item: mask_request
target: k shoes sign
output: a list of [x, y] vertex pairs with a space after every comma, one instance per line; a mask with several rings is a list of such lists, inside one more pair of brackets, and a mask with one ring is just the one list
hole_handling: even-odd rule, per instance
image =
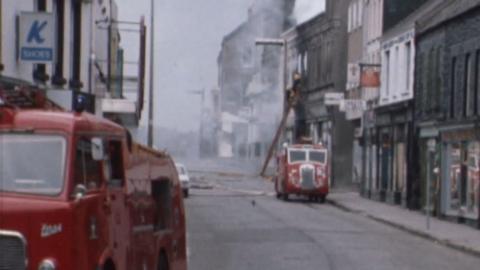
[[51, 13], [37, 12], [39, 13], [31, 12], [22, 12], [19, 17], [18, 48], [19, 60], [23, 62], [44, 63], [49, 63], [54, 60], [55, 28], [53, 15]]

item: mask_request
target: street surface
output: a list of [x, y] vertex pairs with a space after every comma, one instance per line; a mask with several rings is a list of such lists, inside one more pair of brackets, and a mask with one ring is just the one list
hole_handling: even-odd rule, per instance
[[480, 265], [480, 258], [445, 247], [424, 239], [376, 222], [356, 213], [349, 213], [328, 204], [309, 203], [303, 199], [294, 198], [290, 203], [277, 200], [273, 194], [272, 184], [258, 178], [236, 175], [205, 173], [191, 173], [192, 181], [191, 197], [186, 200], [188, 236], [189, 269], [195, 270], [260, 269], [283, 269], [368, 270], [429, 269], [436, 270], [477, 269]]

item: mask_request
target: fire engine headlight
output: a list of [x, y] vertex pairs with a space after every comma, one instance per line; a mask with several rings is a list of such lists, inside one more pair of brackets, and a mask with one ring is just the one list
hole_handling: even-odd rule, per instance
[[51, 259], [44, 259], [39, 265], [38, 269], [41, 270], [56, 270], [57, 268], [55, 262]]

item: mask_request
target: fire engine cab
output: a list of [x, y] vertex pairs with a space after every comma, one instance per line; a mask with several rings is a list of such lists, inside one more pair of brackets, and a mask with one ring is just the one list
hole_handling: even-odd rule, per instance
[[274, 180], [277, 197], [285, 200], [289, 200], [289, 195], [297, 195], [306, 196], [312, 201], [317, 201], [324, 202], [329, 191], [328, 155], [327, 149], [322, 144], [305, 144], [285, 145], [277, 156], [277, 171]]
[[153, 269], [159, 270], [174, 269], [183, 270], [187, 269], [186, 252], [185, 212], [180, 184], [174, 163], [169, 155], [135, 143], [125, 128], [105, 119], [83, 112], [64, 112], [48, 101], [40, 91], [28, 91], [24, 89], [5, 90], [0, 89], [0, 269], [39, 269], [43, 270], [66, 269], [72, 270]]

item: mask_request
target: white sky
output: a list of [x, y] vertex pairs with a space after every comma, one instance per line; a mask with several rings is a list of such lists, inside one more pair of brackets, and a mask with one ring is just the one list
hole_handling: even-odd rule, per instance
[[296, 0], [294, 11], [294, 16], [297, 20], [297, 24], [301, 24], [305, 22], [314, 17], [325, 10], [325, 0]]

